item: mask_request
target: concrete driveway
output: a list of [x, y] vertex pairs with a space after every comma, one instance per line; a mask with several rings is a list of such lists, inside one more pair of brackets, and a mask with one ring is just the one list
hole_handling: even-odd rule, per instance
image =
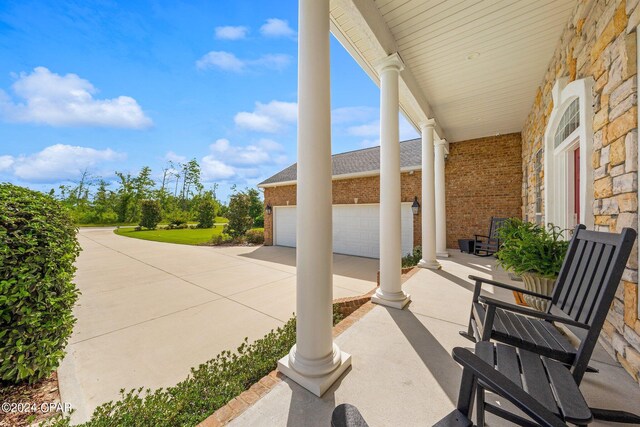
[[[286, 322], [295, 310], [295, 249], [279, 247], [204, 247], [168, 244], [146, 241], [115, 235], [112, 229], [82, 229], [78, 235], [83, 250], [77, 262], [76, 282], [82, 294], [74, 311], [78, 320], [67, 350], [67, 354], [58, 371], [62, 401], [75, 407], [74, 422], [86, 421], [98, 404], [118, 398], [120, 390], [141, 387], [155, 388], [173, 385], [186, 377], [190, 369], [212, 358], [222, 350], [234, 350], [246, 336], [252, 341]], [[371, 290], [375, 285], [378, 260], [340, 255], [334, 255], [334, 298], [360, 295]]]

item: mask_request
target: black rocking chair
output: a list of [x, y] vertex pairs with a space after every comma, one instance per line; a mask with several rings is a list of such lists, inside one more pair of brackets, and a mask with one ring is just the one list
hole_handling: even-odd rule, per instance
[[507, 218], [491, 217], [491, 220], [488, 235], [474, 235], [474, 254], [478, 256], [490, 256], [496, 253], [500, 247], [500, 243], [497, 232], [503, 225]]
[[[460, 331], [462, 335], [473, 341], [487, 341], [492, 339], [560, 361], [569, 367], [576, 384], [580, 384], [586, 370], [593, 370], [588, 364], [621, 278], [636, 237], [636, 231], [624, 228], [621, 234], [587, 231], [584, 225], [578, 225], [575, 230], [553, 291], [551, 297], [475, 276], [468, 277], [476, 282], [468, 331]], [[480, 295], [482, 283], [551, 300], [546, 312], [540, 312]], [[632, 423], [640, 423], [640, 417], [626, 412], [591, 408], [595, 419]], [[563, 324], [581, 340], [577, 350], [571, 343], [556, 327], [554, 323]]]

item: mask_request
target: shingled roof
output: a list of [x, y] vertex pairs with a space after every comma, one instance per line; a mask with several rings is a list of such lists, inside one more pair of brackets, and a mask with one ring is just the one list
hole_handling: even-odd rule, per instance
[[[380, 146], [363, 149], [336, 154], [332, 156], [332, 173], [334, 177], [353, 174], [371, 172], [376, 172], [380, 170]], [[421, 139], [416, 139], [404, 141], [400, 143], [400, 158], [401, 168], [419, 168], [421, 165]], [[283, 182], [297, 181], [297, 162], [260, 183], [258, 186], [271, 185]]]

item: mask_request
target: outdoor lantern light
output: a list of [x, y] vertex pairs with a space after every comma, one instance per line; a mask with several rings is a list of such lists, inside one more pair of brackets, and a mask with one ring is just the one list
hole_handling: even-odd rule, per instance
[[411, 207], [414, 215], [418, 215], [420, 207], [417, 196], [415, 196], [414, 201]]
[[272, 208], [270, 204], [267, 204], [266, 208], [265, 208], [267, 215], [271, 215], [272, 211]]

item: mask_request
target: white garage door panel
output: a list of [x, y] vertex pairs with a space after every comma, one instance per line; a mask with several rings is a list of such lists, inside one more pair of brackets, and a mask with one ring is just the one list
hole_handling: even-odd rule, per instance
[[[371, 205], [333, 205], [333, 253], [379, 258], [379, 204]], [[276, 245], [295, 247], [296, 243], [295, 236], [296, 207], [274, 207], [274, 233]], [[413, 240], [413, 217], [410, 204], [402, 204], [401, 212], [402, 222], [402, 255], [412, 252]]]
[[282, 206], [284, 207], [274, 207], [273, 211], [274, 217], [274, 233], [275, 239], [274, 244], [281, 246], [296, 247], [296, 208], [294, 207]]

